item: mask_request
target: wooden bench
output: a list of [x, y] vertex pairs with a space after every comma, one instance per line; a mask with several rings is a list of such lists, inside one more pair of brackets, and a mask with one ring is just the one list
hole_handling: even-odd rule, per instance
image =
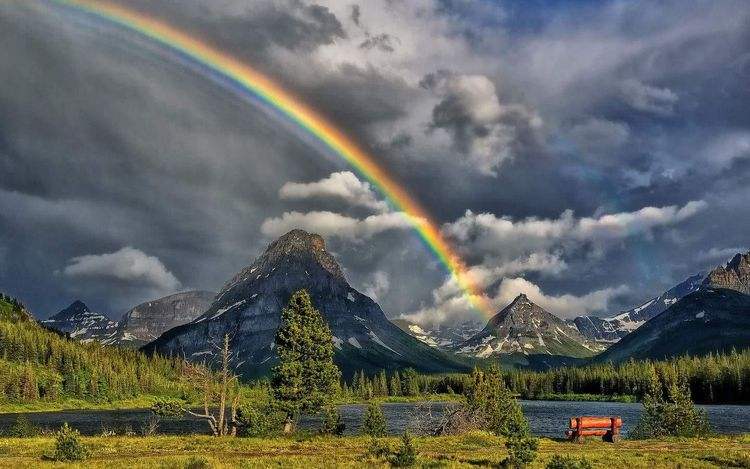
[[619, 441], [622, 425], [622, 419], [619, 417], [595, 416], [584, 416], [580, 417], [571, 418], [569, 422], [569, 430], [566, 431], [566, 435], [571, 440], [577, 442], [583, 442], [587, 436], [601, 436], [603, 440], [614, 443]]

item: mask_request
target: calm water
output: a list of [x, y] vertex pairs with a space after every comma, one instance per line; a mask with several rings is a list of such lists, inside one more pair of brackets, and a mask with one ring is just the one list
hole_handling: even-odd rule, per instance
[[[622, 417], [625, 433], [638, 419], [641, 412], [641, 404], [595, 402], [521, 401], [526, 416], [529, 420], [533, 433], [539, 436], [562, 437], [569, 417], [584, 415], [616, 415]], [[120, 433], [130, 431], [138, 433], [145, 426], [151, 415], [148, 410], [92, 411], [31, 412], [26, 415], [32, 423], [43, 429], [55, 429], [66, 422], [86, 435], [100, 434], [105, 430]], [[382, 406], [390, 434], [400, 434], [408, 427], [412, 428], [420, 422], [438, 421], [446, 407], [445, 403], [387, 403]], [[729, 434], [750, 432], [750, 406], [708, 405], [700, 407], [706, 410], [714, 430], [719, 433]], [[190, 417], [161, 419], [158, 428], [158, 433], [173, 434], [209, 433], [206, 422]], [[346, 425], [346, 434], [358, 433], [365, 407], [361, 405], [341, 406], [342, 419]], [[17, 418], [17, 414], [0, 414], [0, 432], [11, 426]], [[315, 429], [320, 424], [316, 418], [302, 418], [300, 428]]]

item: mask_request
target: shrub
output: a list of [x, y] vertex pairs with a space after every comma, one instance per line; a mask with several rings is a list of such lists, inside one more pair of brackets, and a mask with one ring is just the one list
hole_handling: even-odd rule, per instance
[[643, 413], [640, 420], [629, 434], [630, 439], [643, 439], [668, 436], [691, 437], [707, 436], [710, 432], [710, 426], [705, 412], [697, 409], [691, 399], [689, 388], [686, 382], [671, 383], [665, 393], [654, 372], [643, 402]]
[[79, 441], [79, 434], [78, 430], [70, 428], [66, 421], [56, 434], [56, 443], [55, 452], [53, 458], [56, 461], [82, 461], [89, 457], [89, 450], [84, 444]]
[[487, 371], [475, 370], [472, 374], [473, 385], [466, 390], [467, 406], [467, 411], [473, 417], [469, 420], [479, 423], [481, 427], [497, 435], [508, 437], [520, 437], [530, 435], [530, 428], [520, 405], [506, 386], [500, 371], [496, 366], [492, 366]]
[[386, 458], [390, 455], [392, 451], [389, 445], [385, 442], [373, 437], [368, 445], [366, 455], [377, 459]]
[[386, 433], [386, 421], [381, 409], [380, 406], [375, 403], [370, 403], [365, 413], [363, 421], [362, 430], [363, 433], [376, 437], [384, 436]]
[[208, 460], [204, 458], [193, 457], [188, 460], [183, 469], [211, 469], [211, 465]]
[[564, 456], [555, 454], [550, 460], [545, 467], [547, 469], [592, 469], [591, 463], [585, 458], [577, 459], [571, 456], [567, 455]]
[[335, 406], [326, 406], [323, 411], [323, 418], [322, 427], [319, 433], [331, 435], [341, 435], [345, 429], [345, 425], [341, 420], [341, 414]]
[[504, 467], [515, 468], [522, 468], [536, 459], [536, 453], [538, 446], [538, 440], [529, 436], [513, 436], [506, 441], [505, 445], [510, 455], [505, 459], [502, 464]]
[[38, 436], [40, 432], [38, 428], [31, 423], [27, 416], [20, 414], [16, 419], [14, 423], [8, 430], [7, 435], [11, 437], [15, 437], [24, 438]]
[[247, 404], [238, 407], [236, 420], [240, 436], [255, 437], [272, 436], [280, 433], [287, 415], [283, 412], [275, 409], [270, 405], [257, 406]]
[[388, 460], [393, 467], [406, 467], [411, 466], [415, 463], [417, 455], [416, 449], [414, 448], [412, 438], [409, 432], [407, 430], [402, 437], [400, 447], [388, 457]]

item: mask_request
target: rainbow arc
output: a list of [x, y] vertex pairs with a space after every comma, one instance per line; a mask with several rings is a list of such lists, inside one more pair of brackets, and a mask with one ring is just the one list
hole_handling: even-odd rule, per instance
[[336, 155], [344, 160], [363, 178], [370, 182], [387, 200], [394, 209], [404, 213], [424, 243], [453, 277], [474, 309], [489, 317], [495, 314], [482, 290], [474, 280], [459, 256], [444, 238], [437, 225], [419, 203], [378, 164], [375, 159], [335, 126], [293, 94], [248, 65], [202, 40], [158, 19], [150, 17], [141, 12], [108, 1], [92, 0], [50, 0], [54, 3], [59, 4], [119, 26], [149, 39], [218, 74], [230, 83], [233, 92], [245, 93], [277, 111], [287, 119], [316, 139]]

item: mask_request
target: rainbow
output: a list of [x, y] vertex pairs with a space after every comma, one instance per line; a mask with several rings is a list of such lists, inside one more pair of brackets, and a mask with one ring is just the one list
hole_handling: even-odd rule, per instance
[[458, 255], [445, 240], [436, 224], [416, 200], [378, 165], [375, 159], [331, 123], [288, 91], [279, 86], [270, 79], [239, 60], [221, 51], [207, 43], [159, 20], [112, 2], [99, 0], [50, 0], [54, 3], [65, 6], [109, 22], [146, 37], [221, 76], [230, 82], [233, 90], [257, 99], [274, 109], [312, 136], [354, 168], [357, 173], [372, 184], [387, 200], [391, 207], [404, 213], [426, 246], [447, 269], [474, 309], [490, 318], [494, 312], [482, 289], [477, 284]]

